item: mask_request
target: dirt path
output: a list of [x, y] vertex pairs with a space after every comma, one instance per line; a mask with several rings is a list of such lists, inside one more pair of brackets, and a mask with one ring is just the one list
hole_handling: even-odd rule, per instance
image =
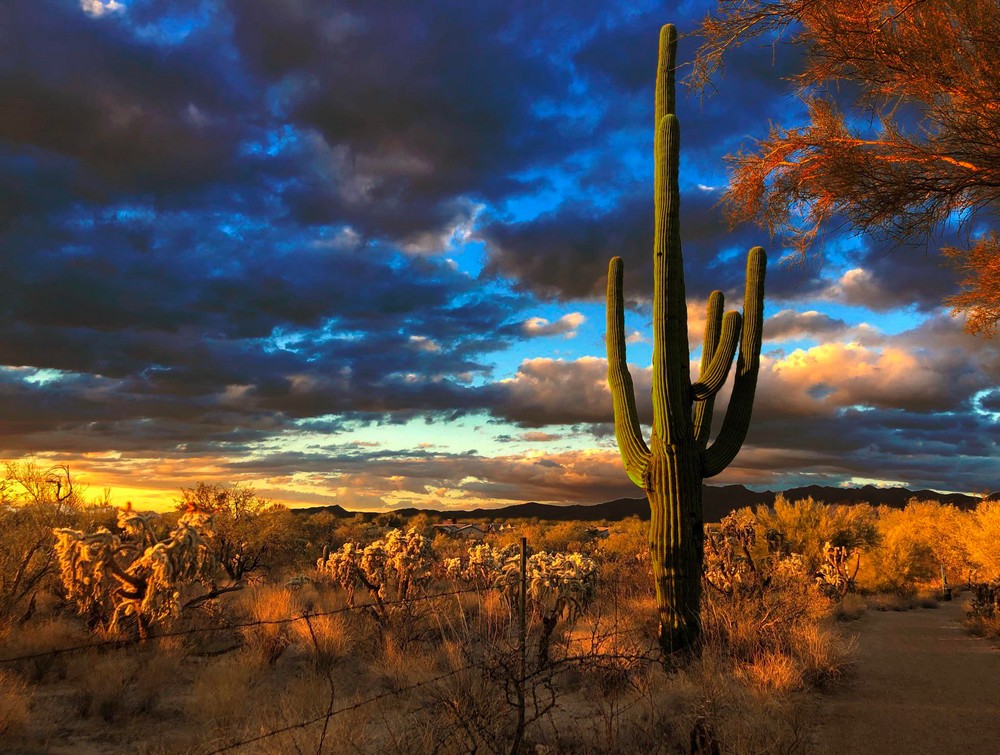
[[811, 736], [816, 754], [905, 755], [1000, 754], [1000, 652], [987, 641], [969, 636], [958, 623], [962, 613], [961, 598], [935, 609], [918, 609], [905, 612], [869, 612], [858, 624], [859, 657], [853, 678], [845, 687], [821, 699], [815, 713], [817, 725]]

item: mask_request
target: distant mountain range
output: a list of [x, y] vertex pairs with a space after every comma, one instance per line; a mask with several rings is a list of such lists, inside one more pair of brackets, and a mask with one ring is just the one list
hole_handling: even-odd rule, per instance
[[[488, 509], [458, 510], [439, 511], [413, 508], [394, 509], [390, 512], [405, 516], [426, 513], [456, 520], [469, 519], [536, 519], [554, 521], [619, 521], [634, 515], [647, 520], [650, 514], [647, 498], [622, 498], [598, 504], [587, 505], [583, 504], [561, 505], [532, 502]], [[905, 488], [881, 488], [869, 485], [858, 488], [842, 488], [816, 485], [789, 489], [782, 492], [786, 499], [792, 501], [810, 498], [827, 504], [848, 504], [867, 503], [902, 508], [912, 499], [938, 501], [964, 509], [974, 508], [980, 499], [976, 497], [959, 493], [944, 494], [929, 490], [912, 491]], [[777, 493], [770, 491], [757, 492], [740, 485], [716, 486], [704, 485], [703, 490], [703, 503], [706, 522], [716, 522], [737, 508], [773, 503]], [[337, 505], [296, 509], [301, 514], [327, 512], [339, 517], [350, 517], [356, 514]], [[989, 495], [990, 500], [1000, 500], [1000, 491]]]

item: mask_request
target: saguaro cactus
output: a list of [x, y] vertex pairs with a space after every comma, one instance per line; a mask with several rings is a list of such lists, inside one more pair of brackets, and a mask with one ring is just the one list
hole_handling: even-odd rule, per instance
[[[698, 638], [703, 544], [702, 481], [724, 470], [738, 453], [748, 430], [759, 367], [766, 258], [761, 246], [749, 250], [743, 315], [734, 311], [724, 313], [724, 293], [714, 290], [709, 299], [699, 380], [692, 384], [690, 376], [686, 302], [679, 228], [679, 126], [674, 110], [674, 74], [677, 34], [673, 24], [661, 28], [656, 84], [654, 201], [655, 206], [652, 397], [653, 423], [650, 447], [644, 442], [635, 405], [633, 383], [626, 364], [622, 260], [617, 256], [609, 262], [607, 300], [608, 379], [613, 399], [616, 436], [626, 471], [635, 484], [645, 489], [651, 508], [649, 541], [659, 614], [661, 646], [667, 654], [691, 645]], [[738, 344], [739, 350], [732, 396], [718, 437], [709, 445], [714, 398], [726, 379]]]

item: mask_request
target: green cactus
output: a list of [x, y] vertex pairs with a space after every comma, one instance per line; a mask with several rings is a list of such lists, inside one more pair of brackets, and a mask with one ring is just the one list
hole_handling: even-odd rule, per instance
[[[679, 126], [674, 110], [674, 73], [677, 33], [670, 23], [661, 29], [656, 87], [656, 117], [654, 192], [655, 206], [652, 399], [654, 416], [650, 448], [643, 440], [635, 404], [633, 383], [626, 364], [622, 260], [617, 256], [609, 262], [607, 300], [608, 381], [613, 398], [616, 436], [626, 471], [635, 484], [645, 489], [651, 507], [650, 546], [660, 623], [660, 644], [667, 654], [695, 643], [701, 626], [699, 613], [703, 551], [702, 481], [724, 470], [738, 453], [748, 430], [759, 367], [766, 258], [761, 246], [749, 250], [743, 315], [734, 311], [724, 313], [724, 296], [720, 290], [710, 295], [699, 379], [692, 385], [690, 376], [686, 302], [679, 228]], [[739, 352], [732, 395], [718, 438], [709, 445], [714, 397], [725, 381], [738, 346]]]

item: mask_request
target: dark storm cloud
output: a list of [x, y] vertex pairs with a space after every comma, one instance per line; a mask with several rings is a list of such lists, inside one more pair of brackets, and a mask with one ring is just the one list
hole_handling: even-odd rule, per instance
[[53, 154], [72, 160], [61, 183], [70, 182], [93, 199], [120, 190], [143, 191], [158, 194], [203, 183], [223, 173], [232, 159], [241, 128], [238, 119], [241, 103], [231, 86], [226, 86], [206, 35], [197, 35], [176, 49], [136, 39], [116, 15], [99, 19], [88, 17], [75, 2], [9, 2], [0, 7], [0, 61], [0, 143], [16, 149], [24, 161], [38, 161], [43, 170]]
[[348, 2], [332, 5], [318, 0], [241, 0], [228, 4], [234, 23], [236, 44], [246, 65], [280, 92], [280, 106], [296, 125], [321, 137], [307, 146], [320, 166], [285, 197], [294, 214], [310, 222], [344, 218], [364, 231], [404, 240], [428, 228], [443, 225], [468, 212], [457, 198], [498, 199], [523, 185], [515, 174], [554, 161], [579, 145], [587, 130], [556, 108], [538, 107], [554, 96], [565, 97], [571, 80], [566, 66], [553, 59], [555, 47], [546, 13], [521, 6], [444, 1], [416, 5], [396, 2]]
[[0, 363], [66, 372], [41, 384], [24, 383], [33, 373], [14, 371], [6, 396], [12, 407], [40, 407], [33, 424], [17, 424], [24, 434], [46, 439], [53, 432], [80, 433], [79, 446], [116, 442], [123, 448], [207, 441], [239, 445], [246, 439], [232, 428], [245, 428], [251, 438], [291, 426], [292, 419], [337, 413], [438, 411], [453, 414], [482, 408], [490, 402], [490, 390], [471, 390], [469, 381], [490, 371], [481, 354], [506, 348], [522, 334], [522, 299], [486, 289], [442, 259], [408, 257], [390, 249], [362, 244], [348, 234], [309, 234], [276, 218], [270, 223], [233, 216], [214, 226], [210, 212], [157, 212], [154, 208], [134, 205], [76, 214], [42, 233], [8, 232], [11, 252], [0, 261], [0, 271], [11, 285], [0, 307]]
[[667, 21], [674, 23], [680, 31], [677, 54], [677, 112], [682, 128], [682, 151], [686, 159], [699, 163], [718, 160], [748, 135], [759, 138], [765, 134], [770, 122], [779, 120], [800, 107], [788, 95], [787, 79], [801, 70], [803, 58], [801, 49], [787, 44], [777, 44], [762, 51], [757, 44], [731, 50], [724, 59], [725, 69], [703, 93], [688, 89], [686, 80], [701, 39], [688, 34], [712, 6], [691, 4], [685, 16], [682, 10], [673, 12], [666, 19], [660, 5], [643, 12], [634, 12], [612, 22], [588, 40], [573, 57], [581, 72], [592, 78], [594, 88], [617, 103], [607, 114], [609, 125], [623, 126], [621, 100], [624, 95], [635, 100], [634, 107], [646, 115], [638, 125], [646, 131], [646, 138], [652, 147], [653, 117], [653, 87], [656, 70], [658, 37], [654, 30]]
[[[605, 211], [580, 202], [568, 203], [556, 211], [530, 221], [513, 223], [495, 219], [485, 223], [481, 233], [492, 250], [487, 273], [513, 278], [519, 287], [546, 299], [604, 298], [608, 263], [612, 256], [621, 256], [625, 262], [626, 296], [652, 297], [653, 209], [651, 195], [632, 195]], [[760, 231], [744, 226], [732, 232], [725, 223], [714, 192], [697, 190], [682, 194], [681, 219], [686, 288], [690, 295], [703, 298], [717, 288], [739, 301], [744, 293], [746, 252], [754, 245], [767, 245]], [[822, 288], [816, 267], [780, 263], [781, 252], [770, 252], [767, 288], [770, 299], [797, 298]]]
[[994, 388], [992, 389], [987, 389], [984, 393], [978, 400], [978, 408], [982, 411], [995, 413], [1000, 420], [1000, 388]]

